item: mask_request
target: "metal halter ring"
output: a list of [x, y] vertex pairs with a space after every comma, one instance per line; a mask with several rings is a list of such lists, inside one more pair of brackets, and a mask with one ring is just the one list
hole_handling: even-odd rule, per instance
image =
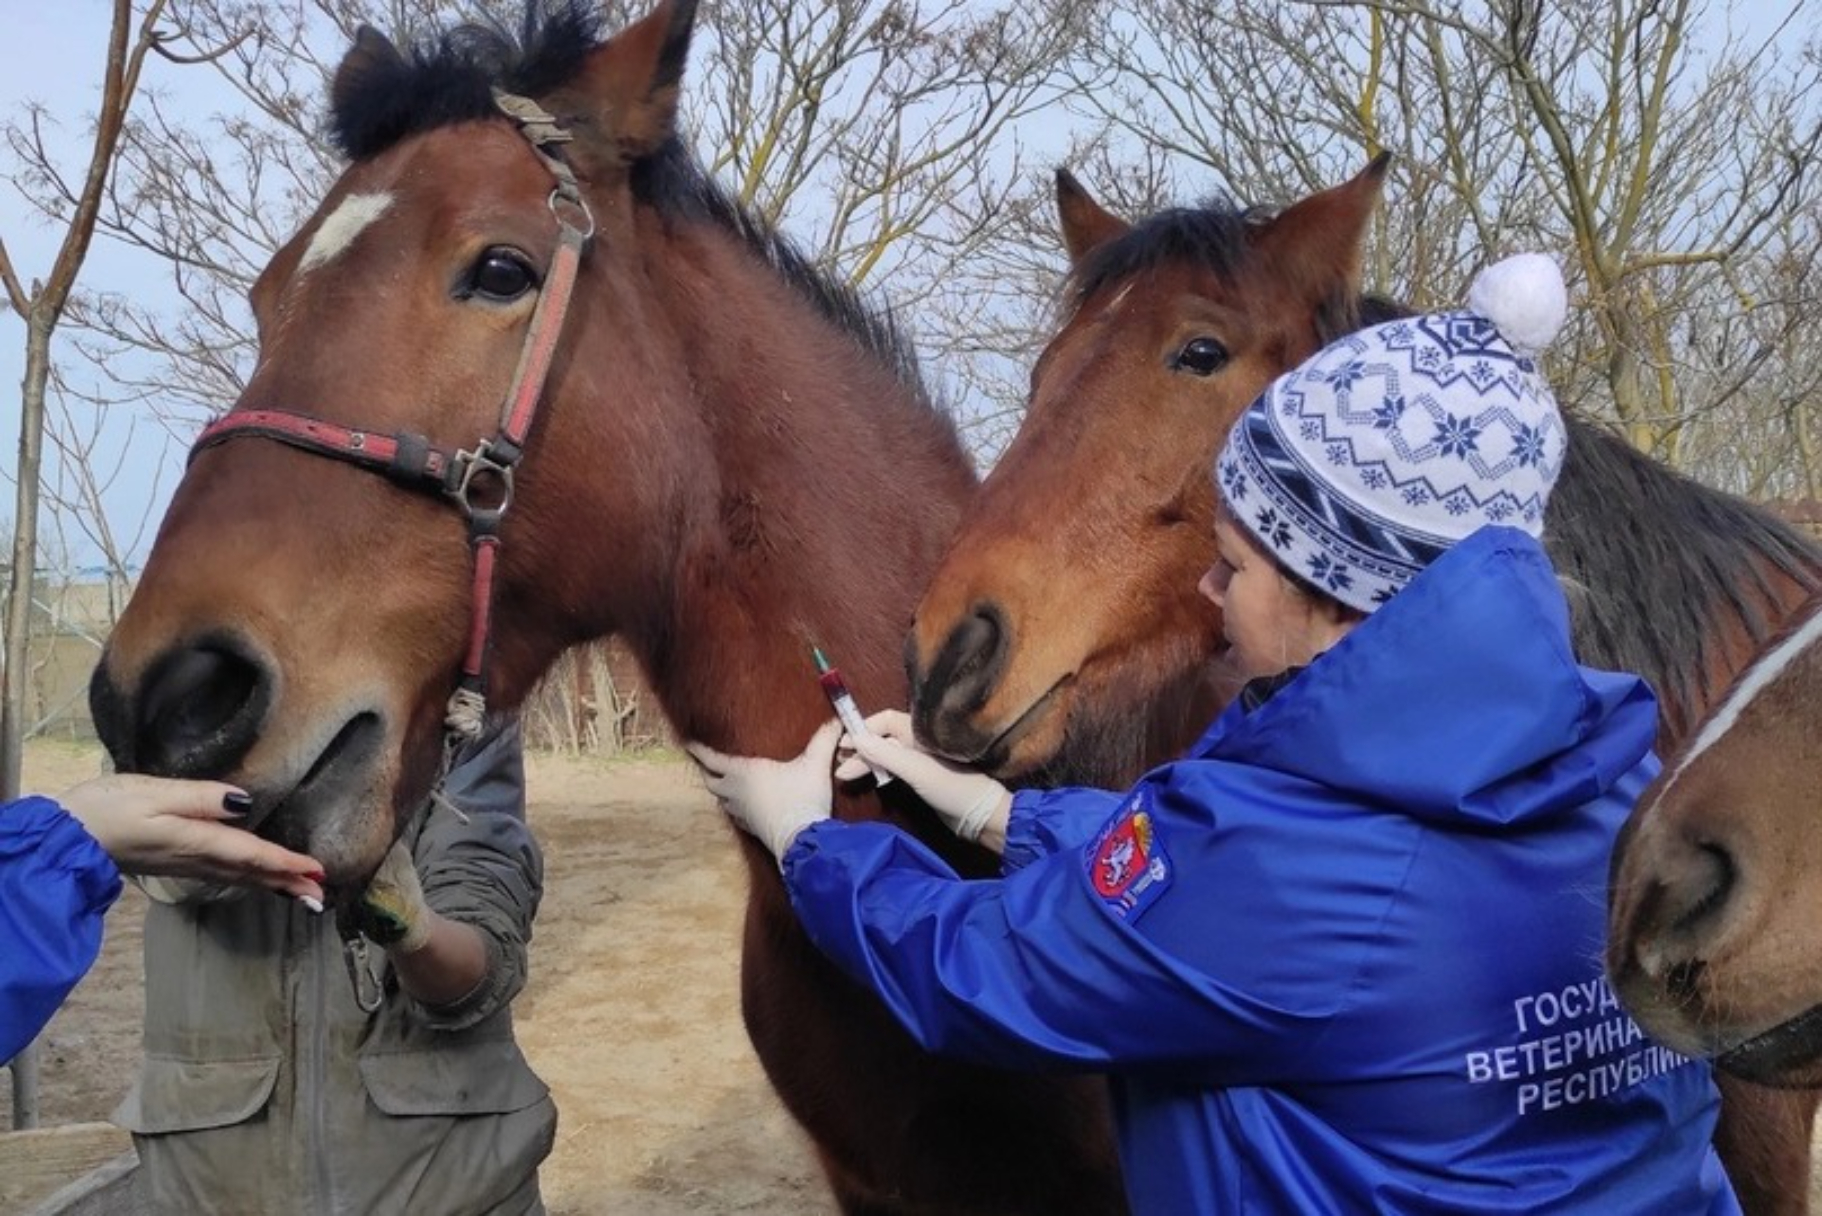
[[[581, 241], [585, 243], [592, 239], [596, 230], [595, 218], [583, 197], [571, 187], [561, 184], [551, 190], [548, 205], [561, 227], [578, 234]], [[565, 210], [580, 214], [583, 224], [575, 224]]]
[[[510, 506], [513, 494], [513, 465], [492, 458], [493, 441], [483, 439], [474, 451], [458, 451], [454, 458], [459, 471], [459, 478], [448, 493], [470, 519], [486, 524], [497, 525]], [[476, 495], [485, 495], [491, 490], [497, 490], [497, 498], [492, 501], [479, 500]]]

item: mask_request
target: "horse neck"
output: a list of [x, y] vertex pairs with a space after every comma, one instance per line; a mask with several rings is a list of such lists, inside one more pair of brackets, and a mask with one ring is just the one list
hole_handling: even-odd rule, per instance
[[1660, 696], [1660, 753], [1673, 752], [1725, 690], [1743, 665], [1822, 584], [1822, 550], [1800, 533], [1744, 501], [1688, 479], [1636, 451], [1616, 436], [1571, 415], [1569, 457], [1550, 504], [1544, 540], [1567, 587], [1574, 620], [1577, 655], [1590, 666], [1633, 672], [1649, 681]]
[[657, 277], [676, 327], [697, 409], [712, 438], [691, 497], [667, 595], [624, 628], [673, 724], [683, 736], [750, 753], [792, 755], [830, 711], [817, 683], [809, 647], [818, 644], [838, 663], [865, 709], [905, 705], [902, 642], [922, 590], [951, 536], [976, 479], [948, 420], [932, 410], [892, 367], [731, 234], [700, 226], [672, 239], [689, 240]]

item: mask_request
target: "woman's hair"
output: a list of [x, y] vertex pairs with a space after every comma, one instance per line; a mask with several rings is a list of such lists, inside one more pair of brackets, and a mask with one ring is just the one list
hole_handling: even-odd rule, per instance
[[1267, 561], [1293, 590], [1305, 599], [1342, 620], [1363, 619], [1367, 614], [1329, 594], [1295, 571], [1274, 552], [1259, 541], [1229, 509], [1225, 500], [1217, 496], [1216, 514], [1218, 519], [1226, 519], [1257, 555]]

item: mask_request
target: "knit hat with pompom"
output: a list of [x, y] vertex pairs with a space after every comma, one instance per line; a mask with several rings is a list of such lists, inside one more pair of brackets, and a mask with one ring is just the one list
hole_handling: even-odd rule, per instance
[[1567, 317], [1567, 293], [1556, 263], [1541, 254], [1520, 254], [1487, 267], [1474, 280], [1466, 309], [1393, 321], [1341, 338], [1272, 383], [1235, 424], [1216, 463], [1217, 486], [1231, 516], [1300, 578], [1344, 603], [1369, 614], [1454, 543], [1490, 523], [1541, 535], [1548, 497], [1562, 466], [1568, 437], [1553, 394], [1533, 362]]

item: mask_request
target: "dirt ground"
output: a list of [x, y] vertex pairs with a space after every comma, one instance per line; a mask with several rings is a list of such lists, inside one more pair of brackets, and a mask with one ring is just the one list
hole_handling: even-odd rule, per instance
[[[546, 1201], [554, 1216], [833, 1213], [806, 1142], [769, 1091], [739, 1021], [736, 983], [739, 928], [747, 881], [720, 815], [685, 762], [668, 758], [610, 761], [534, 756], [529, 766], [530, 817], [548, 859], [546, 893], [532, 946], [532, 980], [516, 1006], [520, 1039], [533, 1064], [551, 1087], [561, 1115], [557, 1143], [541, 1174]], [[110, 916], [101, 959], [42, 1037], [41, 1124], [104, 1120], [126, 1090], [136, 1060], [143, 995], [139, 949], [144, 897], [131, 887]], [[98, 750], [36, 741], [26, 749], [25, 788], [59, 790], [99, 770]], [[0, 1083], [0, 1127], [11, 1127], [11, 1083]]]

